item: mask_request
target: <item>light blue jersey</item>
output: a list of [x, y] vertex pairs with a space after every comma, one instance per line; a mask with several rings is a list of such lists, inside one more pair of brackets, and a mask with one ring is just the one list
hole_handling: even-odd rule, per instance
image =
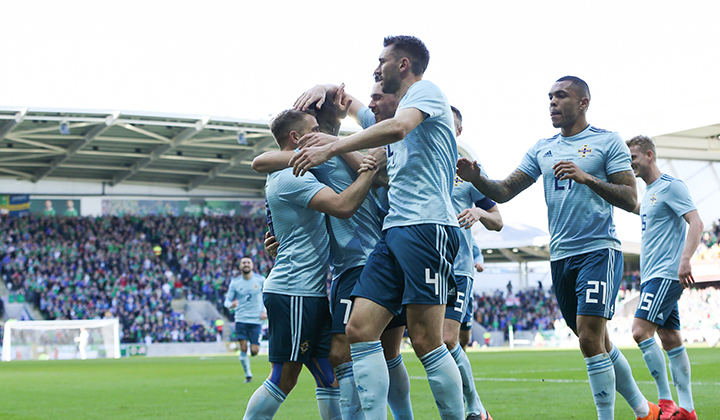
[[473, 248], [472, 248], [474, 264], [481, 263], [479, 264], [484, 264], [484, 257], [480, 248], [475, 240], [473, 240]]
[[682, 253], [685, 246], [687, 224], [683, 216], [689, 212], [696, 209], [687, 187], [682, 181], [663, 173], [660, 178], [647, 186], [641, 203], [640, 212], [642, 227], [641, 252], [640, 263], [642, 284], [654, 278], [670, 279], [679, 281], [678, 272]]
[[[487, 210], [496, 204], [490, 200], [483, 201], [486, 197], [475, 188], [471, 182], [466, 182], [457, 176], [455, 176], [452, 194], [452, 202], [456, 214], [460, 213], [464, 210], [473, 207], [475, 203], [477, 207]], [[473, 249], [474, 240], [471, 229], [461, 229], [460, 239], [458, 253], [454, 262], [454, 271], [456, 276], [463, 276], [474, 277], [474, 266]], [[488, 177], [483, 168], [481, 168], [481, 175]]]
[[265, 190], [267, 203], [268, 219], [272, 221], [273, 230], [277, 240], [280, 244], [275, 264], [264, 284], [263, 292], [295, 296], [322, 297], [327, 296], [325, 283], [329, 253], [329, 236], [327, 232], [325, 215], [307, 207], [312, 198], [326, 186], [318, 181], [312, 173], [307, 173], [301, 177], [294, 177], [291, 167], [268, 174]]
[[367, 107], [363, 107], [358, 111], [357, 118], [358, 122], [360, 126], [364, 129], [366, 129], [371, 126], [375, 124], [376, 120], [375, 119], [375, 114]]
[[617, 239], [613, 219], [613, 206], [598, 195], [587, 186], [578, 184], [570, 180], [559, 181], [554, 175], [553, 165], [561, 160], [574, 162], [579, 168], [603, 181], [607, 181], [608, 175], [623, 171], [631, 171], [631, 159], [629, 149], [617, 133], [604, 130], [589, 125], [586, 129], [572, 137], [564, 137], [560, 134], [548, 139], [540, 140], [526, 153], [518, 169], [537, 180], [543, 174], [545, 197], [548, 208], [549, 229], [551, 234], [550, 253], [553, 261], [602, 249], [621, 250], [620, 241]]
[[387, 146], [389, 185], [389, 198], [390, 211], [384, 222], [384, 231], [392, 227], [425, 224], [437, 224], [457, 227], [458, 223], [452, 207], [451, 197], [456, 165], [457, 150], [453, 115], [447, 99], [437, 86], [428, 81], [421, 80], [412, 85], [400, 101], [398, 109], [414, 108], [424, 113], [427, 118], [402, 140]]
[[[388, 188], [384, 187], [373, 187], [370, 193], [373, 197], [379, 209], [379, 216], [382, 221], [385, 218], [389, 212]], [[366, 129], [376, 123], [374, 113], [367, 107], [362, 107], [358, 112], [357, 119], [360, 126], [364, 129]], [[382, 147], [387, 151], [387, 145]]]
[[261, 313], [265, 311], [263, 303], [262, 293], [263, 285], [265, 278], [260, 274], [253, 272], [251, 277], [248, 281], [242, 276], [235, 277], [231, 281], [225, 298], [224, 305], [227, 309], [231, 307], [233, 301], [237, 300], [238, 304], [234, 309], [234, 318], [235, 322], [254, 324], [262, 324], [260, 317]]
[[[340, 219], [328, 215], [328, 223], [330, 238], [330, 246], [331, 266], [334, 278], [340, 275], [348, 269], [365, 265], [367, 258], [374, 248], [381, 235], [382, 229], [382, 223], [379, 214], [379, 208], [372, 194], [368, 194], [360, 207], [350, 219]], [[357, 178], [357, 174], [341, 157], [334, 157], [324, 164], [311, 170], [317, 180], [328, 186], [339, 194], [351, 185]]]

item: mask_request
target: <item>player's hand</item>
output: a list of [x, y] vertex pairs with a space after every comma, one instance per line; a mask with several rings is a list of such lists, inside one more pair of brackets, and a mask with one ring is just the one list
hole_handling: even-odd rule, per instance
[[232, 301], [230, 309], [237, 307], [239, 303], [238, 300], [233, 300], [235, 301]]
[[463, 210], [460, 214], [456, 215], [461, 228], [470, 229], [476, 222], [480, 221], [481, 215], [480, 209], [476, 207], [472, 207], [474, 208], [470, 208]]
[[688, 288], [695, 283], [694, 277], [693, 277], [691, 269], [690, 261], [688, 260], [681, 259], [679, 270], [678, 274], [681, 286], [684, 288]]
[[300, 149], [311, 147], [323, 146], [331, 143], [338, 140], [339, 138], [335, 136], [323, 133], [310, 133], [305, 135], [299, 140], [298, 144]]
[[378, 166], [376, 159], [373, 155], [368, 154], [364, 156], [363, 160], [357, 172], [360, 174], [367, 171], [373, 171], [377, 170]]
[[337, 112], [337, 116], [340, 120], [344, 119], [347, 115], [349, 107], [352, 103], [352, 99], [349, 99], [345, 94], [344, 89], [345, 85], [342, 83], [335, 94], [333, 101]]
[[475, 179], [479, 178], [481, 172], [479, 164], [475, 161], [471, 161], [468, 159], [463, 157], [458, 160], [457, 165], [457, 169], [456, 174], [462, 179], [466, 181], [471, 182]]
[[267, 318], [267, 313], [265, 312], [261, 312], [260, 317], [261, 320], [266, 320]]
[[591, 177], [585, 172], [577, 166], [574, 162], [566, 161], [559, 161], [553, 165], [554, 175], [558, 180], [562, 180], [571, 179], [577, 183], [581, 184], [585, 184], [589, 181]]
[[484, 271], [484, 265], [482, 263], [478, 262], [474, 264], [476, 271], [480, 273]]
[[268, 230], [265, 235], [264, 247], [268, 255], [272, 257], [276, 257], [278, 252], [279, 244], [274, 235], [273, 237]]
[[384, 168], [387, 164], [387, 153], [385, 147], [379, 147], [373, 148], [368, 150], [368, 154], [374, 157], [377, 163], [379, 168]]
[[[320, 109], [326, 98], [327, 94], [334, 89], [328, 89], [328, 86], [324, 85], [317, 85], [302, 94], [295, 102], [293, 106], [297, 110], [305, 111], [314, 103], [316, 103], [316, 108]], [[337, 90], [337, 87], [333, 88]]]
[[[328, 144], [324, 146], [312, 147], [306, 147], [292, 157], [289, 163], [293, 168], [293, 174], [296, 176], [302, 176], [312, 168], [320, 165], [328, 161], [332, 156], [329, 150]], [[314, 135], [320, 133], [312, 133]]]

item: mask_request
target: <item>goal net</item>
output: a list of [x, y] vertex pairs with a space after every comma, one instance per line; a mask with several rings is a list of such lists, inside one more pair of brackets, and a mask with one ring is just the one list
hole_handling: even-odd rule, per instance
[[2, 361], [22, 360], [81, 359], [108, 358], [120, 358], [119, 331], [119, 323], [117, 319], [102, 319], [98, 320], [10, 321], [5, 323], [2, 345]]

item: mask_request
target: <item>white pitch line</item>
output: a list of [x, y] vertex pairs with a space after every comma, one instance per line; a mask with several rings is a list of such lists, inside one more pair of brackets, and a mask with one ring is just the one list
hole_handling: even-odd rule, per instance
[[[583, 383], [587, 384], [589, 380], [567, 379], [549, 379], [527, 378], [478, 378], [474, 378], [475, 382], [523, 382], [568, 383]], [[692, 382], [692, 386], [720, 386], [720, 382]], [[655, 381], [635, 381], [639, 384], [650, 384], [655, 385]], [[417, 380], [427, 380], [426, 377], [411, 376], [410, 379]]]

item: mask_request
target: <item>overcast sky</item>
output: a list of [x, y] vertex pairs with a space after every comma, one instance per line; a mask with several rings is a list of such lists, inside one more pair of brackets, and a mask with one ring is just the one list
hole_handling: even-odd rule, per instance
[[[146, 111], [265, 119], [290, 106], [299, 94], [316, 83], [346, 83], [348, 92], [365, 101], [372, 86], [372, 74], [386, 34], [413, 34], [425, 42], [432, 56], [424, 78], [437, 84], [464, 114], [464, 131], [461, 140], [472, 146], [492, 178], [503, 178], [517, 166], [525, 152], [539, 139], [556, 134], [550, 122], [547, 93], [554, 80], [567, 74], [586, 79], [593, 95], [588, 117], [590, 124], [619, 132], [625, 139], [642, 132], [651, 136], [720, 122], [720, 1], [639, 1], [392, 2], [152, 1], [2, 1], [3, 22], [0, 26], [0, 56], [1, 106], [14, 106]], [[548, 228], [541, 186], [535, 185], [512, 201], [500, 207], [506, 221]], [[620, 237], [638, 237], [637, 220], [618, 220]]]

